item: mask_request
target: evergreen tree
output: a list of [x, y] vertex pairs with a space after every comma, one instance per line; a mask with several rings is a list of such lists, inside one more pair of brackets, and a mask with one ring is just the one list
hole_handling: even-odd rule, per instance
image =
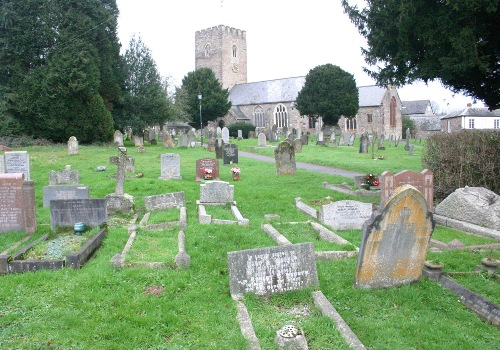
[[311, 117], [322, 117], [324, 124], [333, 126], [337, 124], [341, 116], [351, 117], [357, 113], [359, 106], [359, 101], [358, 90], [353, 75], [332, 64], [324, 64], [316, 67], [310, 70], [305, 79], [305, 83], [298, 95], [296, 101], [296, 106], [302, 115], [307, 115]]

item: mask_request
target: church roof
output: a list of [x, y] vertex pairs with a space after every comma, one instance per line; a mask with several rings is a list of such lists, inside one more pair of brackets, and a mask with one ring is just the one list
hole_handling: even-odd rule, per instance
[[383, 99], [387, 90], [388, 89], [374, 85], [369, 86], [364, 86], [358, 87], [359, 97], [359, 107], [379, 106], [382, 105]]
[[232, 87], [229, 94], [229, 99], [233, 105], [251, 105], [269, 103], [291, 102], [295, 100], [305, 81], [305, 77], [296, 77], [292, 78], [289, 78], [241, 84], [237, 84]]
[[430, 100], [415, 100], [413, 101], [402, 101], [402, 114], [406, 115], [421, 114], [425, 114], [427, 108], [430, 104]]

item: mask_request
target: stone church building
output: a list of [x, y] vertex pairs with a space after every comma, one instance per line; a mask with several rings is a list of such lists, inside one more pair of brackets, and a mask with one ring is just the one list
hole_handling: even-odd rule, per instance
[[[302, 115], [295, 107], [295, 101], [305, 82], [304, 76], [249, 83], [247, 81], [247, 55], [246, 32], [241, 30], [221, 25], [195, 32], [195, 69], [204, 67], [211, 68], [224, 88], [229, 89], [229, 98], [232, 104], [230, 112], [222, 119], [227, 126], [235, 122], [243, 122], [250, 123], [258, 127], [271, 128], [275, 124], [279, 131], [283, 127], [300, 129], [302, 132], [318, 130], [322, 127], [322, 120]], [[342, 130], [357, 134], [377, 132], [379, 136], [384, 134], [386, 138], [390, 137], [401, 138], [402, 121], [401, 112], [401, 101], [395, 88], [383, 88], [375, 86], [358, 87], [359, 93], [359, 110], [354, 118], [341, 118], [338, 125]]]

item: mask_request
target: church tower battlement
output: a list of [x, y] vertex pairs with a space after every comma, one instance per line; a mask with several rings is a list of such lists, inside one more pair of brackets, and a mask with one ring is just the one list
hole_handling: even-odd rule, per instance
[[246, 31], [222, 25], [220, 25], [195, 32], [195, 69], [204, 67], [212, 69], [217, 79], [222, 83], [223, 87], [229, 89], [236, 84], [247, 83], [247, 56]]

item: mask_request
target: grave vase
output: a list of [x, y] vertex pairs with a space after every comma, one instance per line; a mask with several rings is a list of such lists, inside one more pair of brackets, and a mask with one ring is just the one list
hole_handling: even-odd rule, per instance
[[238, 173], [232, 173], [233, 182], [234, 181], [239, 181], [240, 179], [240, 174]]

